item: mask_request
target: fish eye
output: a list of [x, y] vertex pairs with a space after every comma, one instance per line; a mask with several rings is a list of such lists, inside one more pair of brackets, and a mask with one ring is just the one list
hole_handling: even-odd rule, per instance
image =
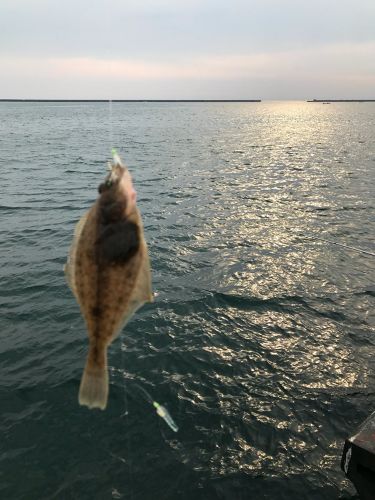
[[108, 179], [108, 180], [104, 182], [99, 185], [98, 190], [99, 194], [103, 193], [104, 191], [108, 189], [113, 185], [113, 181]]

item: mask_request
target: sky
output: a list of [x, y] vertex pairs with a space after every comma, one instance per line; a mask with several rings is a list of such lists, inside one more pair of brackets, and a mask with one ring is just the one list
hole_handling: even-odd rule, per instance
[[375, 98], [375, 0], [79, 0], [0, 0], [0, 98], [123, 99], [250, 99]]

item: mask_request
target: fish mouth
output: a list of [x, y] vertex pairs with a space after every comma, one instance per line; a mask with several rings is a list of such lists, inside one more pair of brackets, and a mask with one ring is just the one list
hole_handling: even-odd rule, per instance
[[110, 171], [104, 183], [99, 187], [99, 193], [116, 186], [116, 191], [126, 198], [128, 202], [128, 212], [133, 209], [136, 202], [136, 192], [133, 186], [131, 175], [126, 165], [122, 161], [116, 150], [113, 148], [112, 153], [113, 158], [111, 162], [108, 162], [108, 167]]
[[129, 172], [126, 166], [122, 161], [120, 157], [115, 149], [112, 150], [112, 155], [113, 157], [111, 162], [108, 162], [108, 168], [110, 171], [110, 173], [107, 179], [107, 182], [114, 183], [119, 182], [121, 178], [125, 172]]
[[120, 157], [116, 151], [112, 150], [113, 157], [112, 161], [108, 161], [107, 166], [109, 172], [104, 180], [98, 188], [99, 193], [101, 194], [119, 185], [124, 176], [130, 176], [129, 172], [126, 166], [122, 161]]
[[123, 164], [123, 163], [119, 155], [116, 150], [117, 149], [112, 149], [112, 157], [113, 157], [111, 165], [112, 168], [118, 166], [125, 168], [127, 167]]

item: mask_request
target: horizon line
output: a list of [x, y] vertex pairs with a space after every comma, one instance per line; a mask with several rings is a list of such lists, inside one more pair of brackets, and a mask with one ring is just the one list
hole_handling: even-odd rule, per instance
[[259, 103], [265, 101], [299, 101], [311, 103], [329, 103], [352, 102], [358, 102], [362, 103], [369, 102], [375, 102], [375, 99], [313, 99], [295, 99], [291, 98], [285, 99], [218, 99], [79, 99], [69, 98], [65, 99], [57, 98], [40, 99], [36, 98], [0, 98], [0, 102], [54, 102], [93, 103], [143, 103], [141, 102], [150, 103], [230, 103]]
[[261, 99], [56, 99], [44, 99], [17, 98], [13, 99], [0, 99], [0, 102], [102, 102], [106, 103], [111, 102], [261, 102]]

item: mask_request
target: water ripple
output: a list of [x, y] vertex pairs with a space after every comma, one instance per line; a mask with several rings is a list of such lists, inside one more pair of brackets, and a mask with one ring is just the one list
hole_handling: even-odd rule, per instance
[[[371, 258], [327, 244], [315, 237], [371, 249], [375, 230], [373, 156], [375, 137], [374, 105], [311, 106], [307, 103], [259, 103], [255, 104], [113, 104], [114, 144], [108, 145], [108, 105], [98, 104], [1, 103], [0, 130], [3, 178], [0, 211], [1, 329], [0, 363], [3, 371], [0, 384], [2, 445], [0, 497], [21, 499], [96, 498], [234, 499], [251, 498], [309, 499], [356, 498], [338, 466], [344, 439], [372, 410], [374, 379], [374, 267]], [[77, 391], [87, 349], [85, 328], [79, 309], [65, 283], [62, 269], [76, 222], [95, 199], [97, 187], [105, 173], [105, 163], [113, 145], [122, 152], [133, 175], [149, 244], [157, 299], [139, 312], [109, 350], [110, 400], [107, 412], [89, 412], [77, 405]], [[168, 430], [142, 395], [137, 383], [169, 408], [180, 428], [177, 435]]]

